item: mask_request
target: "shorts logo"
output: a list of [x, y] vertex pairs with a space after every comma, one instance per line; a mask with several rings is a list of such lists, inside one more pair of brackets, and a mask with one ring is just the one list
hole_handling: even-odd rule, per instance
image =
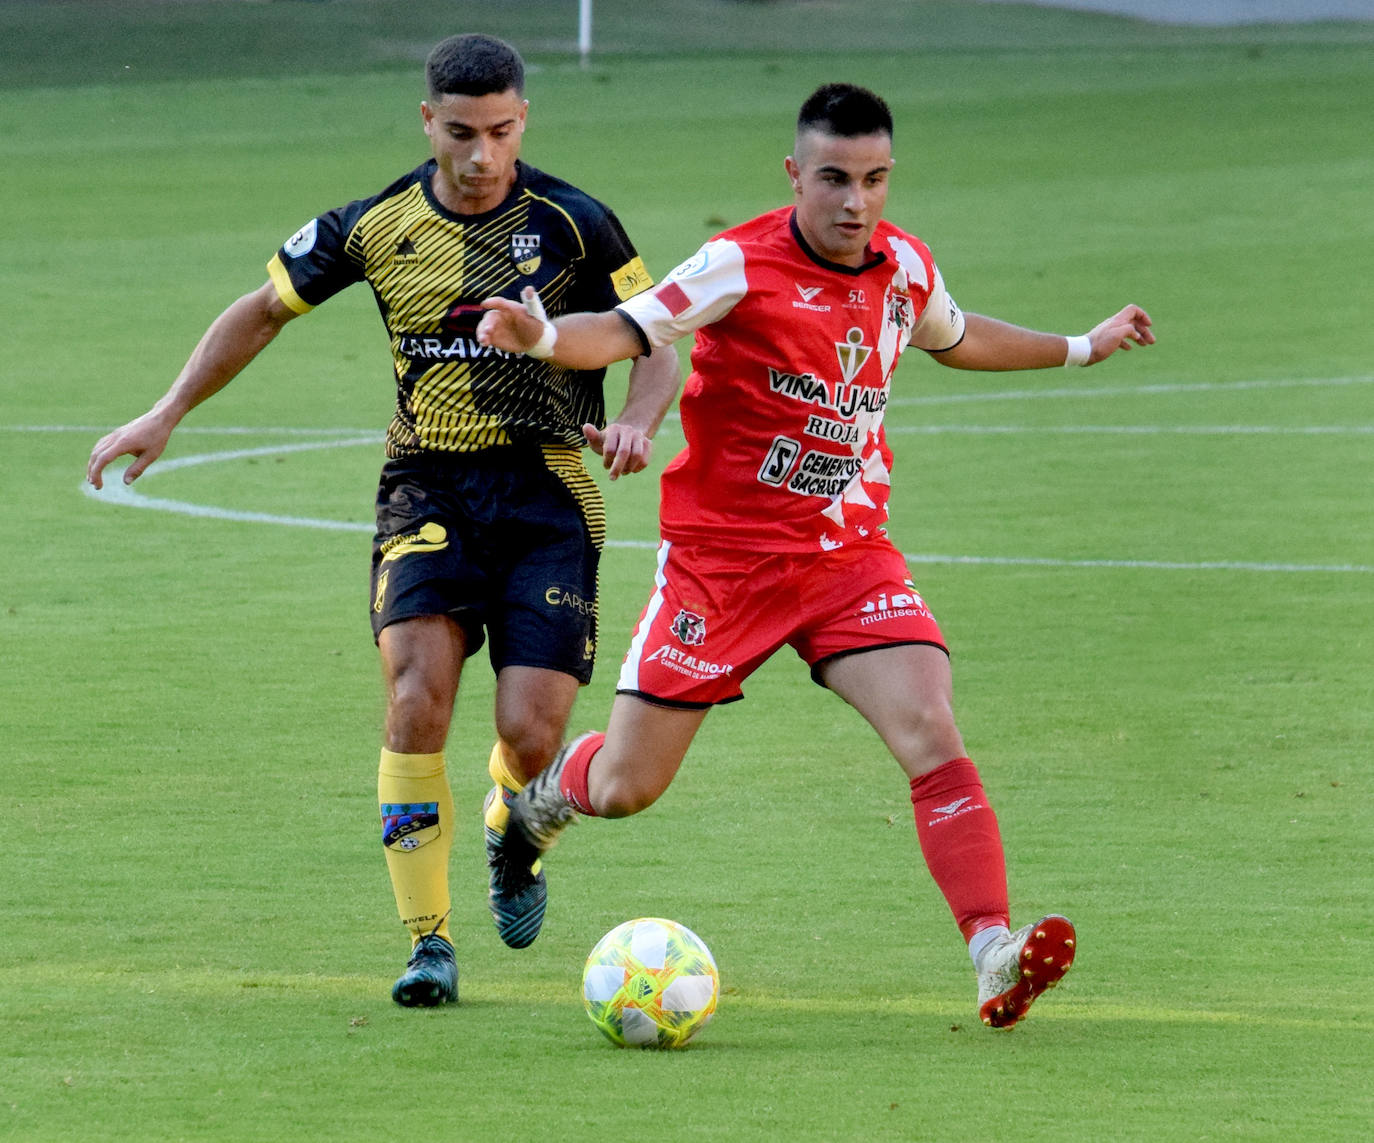
[[373, 603], [373, 612], [380, 614], [383, 609], [389, 578], [389, 569], [382, 571], [378, 578], [377, 583], [376, 591]]
[[381, 546], [382, 557], [381, 562], [385, 564], [411, 553], [440, 551], [448, 547], [447, 533], [445, 528], [437, 523], [427, 522], [414, 533], [391, 537], [384, 541]]
[[382, 840], [384, 847], [394, 850], [407, 851], [414, 850], [438, 837], [440, 833], [438, 803], [403, 803], [395, 804], [383, 803], [380, 807], [382, 826]]
[[703, 616], [691, 612], [684, 609], [679, 612], [670, 625], [670, 629], [680, 642], [688, 646], [698, 646], [704, 643], [706, 635], [705, 620]]
[[647, 663], [656, 663], [665, 668], [699, 681], [711, 680], [723, 676], [730, 676], [733, 672], [733, 664], [708, 662], [668, 644], [662, 644], [643, 660]]
[[541, 264], [540, 234], [513, 234], [510, 238], [512, 259], [517, 270], [524, 275], [530, 275], [536, 272]]
[[877, 599], [866, 601], [860, 609], [861, 626], [893, 618], [916, 616], [934, 618], [920, 595], [914, 591], [894, 593], [890, 596], [885, 592], [881, 593]]
[[575, 591], [557, 584], [548, 586], [544, 594], [545, 602], [552, 607], [567, 607], [585, 616], [595, 615], [596, 606], [595, 601], [587, 600]]

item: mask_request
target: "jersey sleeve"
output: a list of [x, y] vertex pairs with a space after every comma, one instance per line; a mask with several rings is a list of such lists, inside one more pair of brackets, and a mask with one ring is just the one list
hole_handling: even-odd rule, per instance
[[593, 240], [593, 250], [600, 275], [598, 305], [591, 307], [600, 310], [612, 310], [618, 303], [638, 294], [653, 284], [652, 278], [616, 215], [608, 209]]
[[948, 292], [938, 267], [932, 264], [934, 275], [926, 306], [912, 330], [910, 343], [920, 349], [936, 352], [951, 349], [963, 339], [965, 330], [965, 319], [963, 313]]
[[356, 222], [354, 203], [349, 206], [331, 211], [310, 220], [282, 245], [267, 265], [269, 276], [283, 304], [299, 314], [304, 314], [348, 286], [364, 279], [363, 261], [347, 252], [348, 233]]
[[737, 243], [718, 238], [702, 246], [691, 258], [677, 266], [657, 288], [643, 292], [619, 305], [618, 310], [635, 325], [652, 347], [665, 346], [725, 316], [748, 292], [743, 253]]

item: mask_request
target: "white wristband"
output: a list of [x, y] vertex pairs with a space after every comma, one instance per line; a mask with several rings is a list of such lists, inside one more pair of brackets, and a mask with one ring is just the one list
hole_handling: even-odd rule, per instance
[[1067, 353], [1064, 365], [1067, 367], [1088, 365], [1092, 351], [1091, 341], [1089, 335], [1067, 336]]
[[543, 328], [541, 335], [537, 342], [525, 351], [525, 355], [541, 359], [546, 359], [552, 356], [558, 333], [557, 329], [554, 324], [546, 319]]

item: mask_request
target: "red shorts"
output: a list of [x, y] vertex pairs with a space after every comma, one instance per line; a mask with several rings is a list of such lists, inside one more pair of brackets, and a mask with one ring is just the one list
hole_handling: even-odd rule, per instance
[[937, 623], [913, 585], [904, 558], [885, 537], [821, 553], [750, 553], [662, 542], [659, 548], [655, 590], [639, 621], [621, 670], [617, 690], [671, 706], [700, 707], [741, 699], [741, 683], [783, 645], [790, 645], [812, 668], [812, 678], [819, 682], [817, 667], [832, 657], [875, 647], [917, 643], [946, 647]]

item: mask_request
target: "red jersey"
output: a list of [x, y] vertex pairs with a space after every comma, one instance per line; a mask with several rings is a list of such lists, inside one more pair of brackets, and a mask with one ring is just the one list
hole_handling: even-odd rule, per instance
[[885, 221], [879, 223], [860, 268], [827, 262], [808, 247], [788, 206], [724, 232], [675, 269], [660, 286], [618, 306], [656, 348], [695, 331], [692, 368], [679, 404], [687, 446], [667, 467], [662, 478], [661, 532], [670, 541], [740, 549], [788, 552], [827, 550], [885, 531], [891, 459], [882, 424], [893, 370], [908, 343], [930, 351], [951, 348], [963, 337], [964, 323], [924, 242]]

